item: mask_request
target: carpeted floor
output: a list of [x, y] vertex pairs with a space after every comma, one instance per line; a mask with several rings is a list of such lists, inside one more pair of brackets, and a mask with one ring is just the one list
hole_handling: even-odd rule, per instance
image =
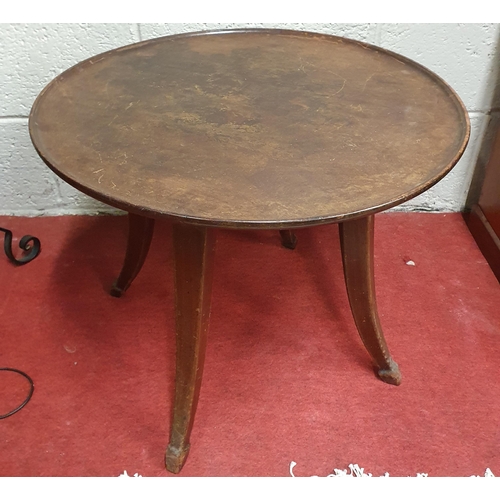
[[[483, 476], [486, 468], [500, 476], [500, 287], [459, 214], [393, 214], [376, 216], [376, 279], [380, 317], [391, 352], [402, 370], [403, 384], [395, 388], [376, 379], [349, 312], [343, 279], [336, 225], [297, 230], [299, 242], [295, 252], [281, 248], [277, 231], [219, 231], [208, 350], [199, 407], [192, 436], [192, 450], [181, 476], [289, 476], [290, 462], [295, 461], [295, 476], [325, 475], [358, 463], [373, 475], [412, 476], [421, 471], [433, 476]], [[0, 476], [118, 476], [124, 472], [146, 476], [167, 476], [163, 463], [168, 437], [174, 369], [174, 329], [170, 224], [158, 224], [149, 257], [138, 279], [120, 300], [106, 293], [122, 265], [126, 236], [126, 217], [0, 218], [0, 226], [10, 228], [17, 238], [29, 233], [41, 239], [42, 255], [25, 266], [16, 268], [0, 255], [1, 302], [0, 366], [22, 369], [33, 378], [36, 387], [32, 400], [19, 413], [0, 421]], [[28, 384], [16, 374], [0, 371], [0, 415], [24, 400]]]

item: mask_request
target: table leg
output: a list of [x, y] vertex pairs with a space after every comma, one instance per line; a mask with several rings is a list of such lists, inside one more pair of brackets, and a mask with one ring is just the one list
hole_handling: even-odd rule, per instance
[[376, 365], [378, 370], [378, 376], [386, 383], [397, 385], [401, 384], [401, 375], [397, 364], [393, 361], [384, 338], [378, 315], [375, 294], [373, 253], [374, 247], [374, 215], [362, 218], [340, 223], [340, 236], [345, 279], [350, 305], [358, 331], [365, 346]]
[[141, 269], [146, 258], [149, 249], [153, 234], [155, 220], [150, 218], [129, 213], [128, 218], [129, 225], [127, 249], [124, 264], [119, 276], [112, 286], [110, 292], [111, 296], [119, 297], [127, 290]]
[[281, 242], [282, 240], [282, 246], [289, 249], [295, 249], [297, 242], [297, 238], [293, 231], [289, 230], [280, 230]]
[[192, 225], [174, 224], [173, 232], [175, 272], [176, 341], [176, 372], [174, 405], [170, 439], [166, 454], [166, 468], [173, 473], [179, 473], [186, 459], [190, 448], [189, 442], [200, 391], [206, 347], [209, 318], [215, 244], [215, 236], [214, 229], [199, 227]]

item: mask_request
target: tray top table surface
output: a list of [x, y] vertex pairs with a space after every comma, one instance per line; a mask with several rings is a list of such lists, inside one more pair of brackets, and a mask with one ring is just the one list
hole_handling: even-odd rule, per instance
[[448, 85], [435, 74], [407, 58], [364, 43], [328, 35], [280, 30], [239, 30], [186, 34], [154, 39], [106, 52], [77, 64], [54, 79], [37, 98], [30, 116], [30, 133], [34, 145], [46, 164], [71, 185], [109, 205], [152, 218], [164, 217], [204, 225], [243, 228], [297, 227], [345, 220], [375, 213], [403, 202], [425, 191], [448, 173], [461, 156], [469, 139], [470, 124], [462, 101]]

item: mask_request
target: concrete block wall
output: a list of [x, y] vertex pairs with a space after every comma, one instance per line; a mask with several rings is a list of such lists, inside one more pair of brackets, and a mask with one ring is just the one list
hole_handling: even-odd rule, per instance
[[229, 23], [221, 24], [211, 23], [171, 24], [0, 24], [0, 214], [17, 215], [44, 215], [106, 213], [120, 213], [115, 209], [108, 207], [76, 191], [53, 174], [38, 157], [30, 141], [28, 130], [28, 115], [36, 96], [55, 76], [83, 59], [110, 49], [155, 37], [184, 32], [226, 28], [271, 27], [321, 32], [348, 37], [383, 47], [411, 58], [437, 73], [455, 89], [465, 103], [471, 119], [472, 129], [471, 140], [464, 156], [449, 175], [426, 193], [396, 208], [396, 210], [459, 211], [463, 209], [484, 132], [492, 115], [500, 112], [499, 72], [500, 62], [500, 24], [379, 24]]

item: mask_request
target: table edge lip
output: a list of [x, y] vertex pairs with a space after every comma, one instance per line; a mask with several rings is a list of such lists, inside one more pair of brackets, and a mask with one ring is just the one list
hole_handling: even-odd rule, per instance
[[[461, 158], [469, 142], [471, 131], [470, 117], [463, 101], [454, 89], [441, 77], [425, 66], [407, 57], [387, 49], [365, 42], [341, 36], [317, 32], [276, 28], [231, 28], [180, 33], [153, 38], [133, 43], [97, 54], [81, 61], [60, 73], [47, 84], [37, 96], [30, 111], [28, 122], [29, 133], [32, 144], [43, 162], [58, 176], [77, 190], [103, 203], [128, 212], [151, 218], [166, 218], [181, 222], [204, 226], [244, 229], [296, 228], [340, 222], [371, 215], [392, 208], [409, 200], [428, 190], [448, 174]], [[307, 218], [284, 220], [241, 220], [208, 218], [145, 208], [108, 196], [80, 183], [61, 171], [48, 160], [39, 148], [35, 140], [35, 121], [37, 108], [44, 95], [59, 79], [85, 65], [92, 64], [98, 59], [111, 54], [140, 47], [155, 42], [200, 36], [231, 34], [249, 34], [253, 33], [311, 37], [344, 42], [359, 45], [387, 55], [409, 64], [426, 74], [444, 89], [462, 113], [462, 141], [454, 157], [438, 174], [414, 189], [406, 192], [384, 203], [344, 214], [330, 215], [321, 215]]]
[[105, 204], [126, 212], [152, 219], [167, 219], [177, 223], [181, 223], [207, 227], [233, 229], [293, 229], [345, 222], [379, 213], [399, 205], [421, 194], [441, 180], [453, 167], [456, 163], [451, 164], [447, 172], [432, 179], [416, 193], [413, 191], [403, 194], [387, 203], [374, 206], [343, 214], [328, 216], [317, 216], [308, 218], [281, 220], [247, 220], [207, 218], [150, 209], [130, 203], [124, 203], [105, 196], [98, 192], [79, 184], [53, 168], [51, 164], [42, 157], [43, 162], [67, 183], [81, 192]]

